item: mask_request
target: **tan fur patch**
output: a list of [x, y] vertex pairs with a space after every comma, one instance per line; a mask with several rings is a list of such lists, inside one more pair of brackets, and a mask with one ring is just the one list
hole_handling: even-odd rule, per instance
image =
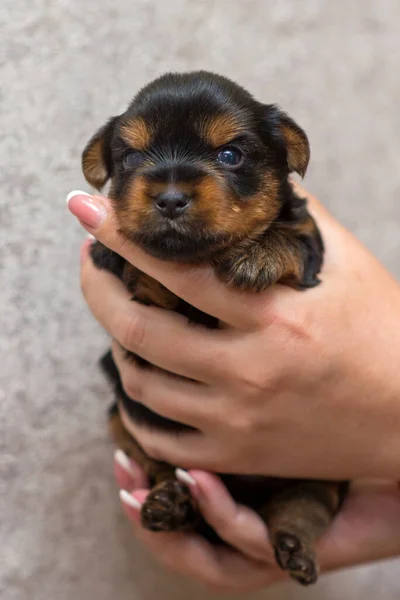
[[150, 145], [153, 133], [151, 129], [142, 118], [136, 118], [121, 126], [121, 131], [120, 129], [121, 136], [125, 141], [135, 149], [140, 150], [145, 150]]
[[134, 297], [142, 301], [150, 303], [167, 310], [177, 310], [180, 301], [178, 297], [173, 294], [166, 288], [150, 277], [145, 276], [140, 279], [137, 285]]
[[101, 138], [94, 141], [87, 149], [82, 158], [82, 167], [84, 175], [89, 184], [99, 190], [104, 186], [108, 178], [108, 173], [103, 158], [103, 139]]
[[220, 115], [215, 117], [203, 125], [201, 133], [209, 144], [215, 148], [217, 148], [232, 141], [245, 130], [243, 127], [233, 115], [226, 114], [224, 115]]
[[305, 175], [310, 157], [310, 150], [307, 138], [303, 132], [289, 123], [283, 122], [280, 125], [280, 129], [284, 137], [287, 149], [287, 158], [290, 171], [296, 171], [302, 178]]
[[115, 206], [116, 215], [120, 226], [120, 231], [130, 237], [130, 234], [140, 230], [143, 223], [150, 218], [153, 212], [152, 202], [148, 195], [148, 185], [146, 179], [141, 176], [137, 176], [132, 182], [122, 198], [119, 199]]
[[264, 176], [264, 181], [261, 191], [243, 201], [225, 188], [222, 183], [214, 176], [205, 177], [197, 186], [197, 213], [206, 224], [210, 230], [228, 233], [232, 235], [232, 239], [254, 235], [267, 228], [270, 222], [276, 218], [279, 207], [277, 199], [278, 195], [278, 181], [271, 172]]
[[135, 299], [146, 304], [152, 304], [167, 310], [176, 310], [181, 300], [156, 280], [142, 272], [132, 265], [126, 262], [123, 275], [123, 281], [127, 288], [133, 295]]
[[309, 214], [301, 221], [290, 223], [278, 223], [274, 224], [274, 229], [278, 231], [288, 239], [293, 236], [299, 237], [297, 236], [315, 237], [318, 233], [318, 229], [314, 219]]

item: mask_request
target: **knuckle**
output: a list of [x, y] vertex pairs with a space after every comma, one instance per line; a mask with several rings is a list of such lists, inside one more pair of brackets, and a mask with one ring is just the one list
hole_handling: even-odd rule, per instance
[[122, 369], [120, 374], [122, 386], [124, 391], [128, 397], [136, 401], [141, 402], [143, 399], [143, 395], [142, 386], [138, 378], [134, 374], [130, 372], [128, 373], [126, 369]]
[[[267, 381], [265, 373], [262, 371], [265, 369], [265, 365], [260, 366], [253, 363], [253, 365], [247, 365], [238, 370], [236, 376], [238, 387], [241, 391], [241, 395], [247, 397], [250, 401], [256, 397], [265, 390]], [[244, 415], [240, 413], [236, 415], [234, 414], [231, 416], [238, 418], [243, 418]]]
[[283, 307], [275, 306], [270, 309], [267, 321], [268, 321], [268, 326], [273, 328], [276, 337], [286, 343], [290, 341], [309, 339], [312, 329], [312, 323], [313, 319], [312, 312], [306, 310], [302, 307], [296, 307], [295, 311]]
[[302, 314], [298, 313], [295, 317], [287, 316], [281, 319], [280, 326], [284, 336], [286, 337], [289, 343], [298, 342], [308, 342], [313, 339], [313, 334], [310, 320], [306, 314]]
[[204, 511], [204, 515], [207, 521], [218, 534], [222, 539], [228, 538], [232, 532], [230, 527], [230, 523], [224, 518], [224, 516], [219, 513], [209, 510], [208, 511]]
[[115, 326], [116, 334], [116, 338], [124, 348], [133, 352], [139, 352], [144, 345], [146, 330], [146, 322], [137, 312], [129, 315], [117, 316]]
[[280, 370], [280, 365], [273, 361], [267, 362], [262, 356], [258, 355], [259, 356], [249, 357], [245, 364], [240, 365], [236, 370], [235, 378], [236, 382], [235, 390], [240, 390], [240, 396], [241, 400], [245, 397], [248, 402], [247, 406], [249, 410], [245, 413], [238, 411], [236, 418], [244, 420], [246, 426], [246, 421], [251, 417], [251, 409], [254, 405], [258, 405], [260, 398], [264, 400], [270, 395], [276, 393], [276, 380]]
[[231, 418], [231, 428], [235, 430], [237, 435], [242, 436], [248, 436], [256, 429], [257, 419], [253, 413], [253, 411], [248, 410], [250, 409], [245, 410], [241, 409], [243, 410], [239, 410], [234, 413]]

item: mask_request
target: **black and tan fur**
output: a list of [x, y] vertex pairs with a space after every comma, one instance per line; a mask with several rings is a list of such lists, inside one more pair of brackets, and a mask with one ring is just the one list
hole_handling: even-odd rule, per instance
[[[126, 238], [139, 245], [152, 255], [165, 260], [210, 264], [226, 284], [257, 293], [278, 281], [300, 290], [317, 285], [323, 258], [323, 243], [315, 222], [307, 211], [306, 202], [295, 194], [288, 179], [290, 172], [305, 174], [309, 160], [309, 143], [303, 130], [275, 105], [262, 105], [243, 89], [225, 78], [205, 72], [168, 74], [154, 81], [139, 92], [124, 114], [113, 118], [91, 139], [83, 153], [83, 170], [88, 182], [99, 190], [111, 179], [109, 195], [113, 203], [120, 231]], [[236, 500], [256, 509], [267, 523], [278, 564], [301, 584], [316, 582], [318, 569], [314, 549], [315, 540], [325, 531], [339, 508], [346, 491], [346, 483], [322, 482], [220, 474]], [[148, 457], [124, 427], [119, 415], [118, 404], [141, 426], [183, 433], [191, 428], [154, 413], [125, 394], [112, 356], [109, 352], [102, 360], [103, 367], [116, 386], [117, 402], [110, 411], [110, 431], [117, 444], [144, 467], [154, 486], [142, 509], [142, 524], [154, 531], [197, 529], [212, 539], [217, 537], [201, 519], [187, 487], [175, 480], [174, 466], [158, 462]], [[218, 327], [218, 321], [189, 305], [99, 243], [94, 243], [92, 257], [98, 267], [109, 270], [122, 279], [136, 301], [178, 311], [191, 321], [213, 328]], [[157, 200], [168, 191], [181, 194], [187, 204], [180, 215], [167, 218], [157, 207]], [[234, 150], [241, 161], [236, 165], [222, 164], [219, 159], [223, 149]], [[140, 357], [135, 357], [143, 369], [153, 368]]]

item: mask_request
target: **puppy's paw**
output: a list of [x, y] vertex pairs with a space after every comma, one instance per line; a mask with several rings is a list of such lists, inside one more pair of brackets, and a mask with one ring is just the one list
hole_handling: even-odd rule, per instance
[[255, 260], [258, 257], [253, 257], [251, 252], [233, 260], [224, 260], [214, 266], [220, 279], [230, 285], [238, 289], [255, 291], [260, 292], [266, 289], [279, 280], [280, 276], [280, 271], [274, 264], [268, 265], [263, 262], [261, 264]]
[[275, 557], [280, 567], [284, 570], [289, 572], [290, 576], [301, 584], [306, 586], [315, 583], [318, 577], [318, 567], [316, 563], [315, 554], [311, 548], [308, 548], [306, 544], [301, 541], [299, 537], [292, 533], [286, 532], [278, 532], [275, 537], [274, 542]]
[[182, 531], [193, 530], [198, 522], [199, 515], [189, 489], [186, 485], [174, 479], [170, 479], [155, 486], [147, 497], [142, 507], [141, 514], [142, 525], [147, 529], [157, 532]]

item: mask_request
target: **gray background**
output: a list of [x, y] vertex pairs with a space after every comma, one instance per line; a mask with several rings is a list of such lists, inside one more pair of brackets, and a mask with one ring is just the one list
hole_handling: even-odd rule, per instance
[[[207, 597], [201, 588], [164, 573], [134, 541], [120, 508], [112, 475], [112, 448], [105, 435], [104, 410], [111, 396], [95, 364], [107, 340], [90, 316], [80, 296], [78, 280], [78, 249], [84, 233], [66, 210], [64, 198], [70, 189], [86, 187], [80, 172], [80, 152], [87, 139], [105, 119], [121, 110], [139, 87], [165, 70], [211, 69], [232, 76], [265, 101], [279, 102], [305, 127], [310, 136], [313, 158], [306, 183], [378, 256], [395, 274], [400, 275], [400, 178], [398, 164], [400, 153], [400, 4], [398, 0], [283, 0], [279, 1], [243, 0], [152, 1], [136, 0], [1, 0], [0, 11], [0, 188], [1, 192], [0, 283], [0, 403], [2, 432], [1, 475], [1, 581], [2, 598], [9, 600], [53, 600], [190, 598], [196, 600]], [[396, 561], [325, 577], [315, 589], [306, 592], [288, 583], [253, 597], [284, 599], [399, 598], [400, 588], [396, 575], [400, 565]]]

